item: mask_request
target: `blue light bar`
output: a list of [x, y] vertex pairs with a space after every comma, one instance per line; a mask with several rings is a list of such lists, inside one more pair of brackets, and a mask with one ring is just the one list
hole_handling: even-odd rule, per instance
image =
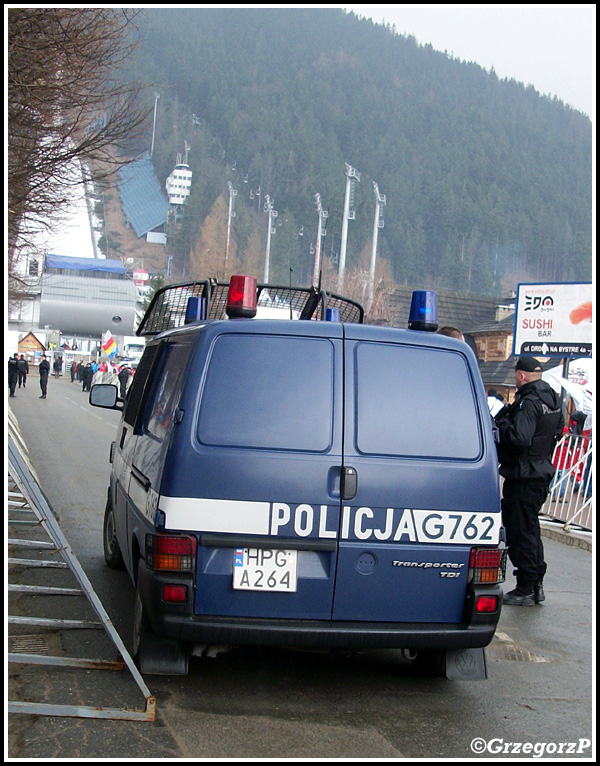
[[205, 298], [197, 296], [191, 296], [187, 301], [184, 324], [188, 324], [196, 321], [205, 319]]
[[339, 322], [340, 320], [340, 308], [330, 307], [332, 308], [326, 308], [326, 321]]
[[437, 305], [437, 295], [434, 291], [424, 290], [413, 291], [408, 325], [409, 329], [431, 332], [435, 332], [438, 328]]

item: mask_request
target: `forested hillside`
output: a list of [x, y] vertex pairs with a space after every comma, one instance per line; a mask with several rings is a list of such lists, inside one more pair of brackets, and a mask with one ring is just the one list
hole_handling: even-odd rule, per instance
[[[237, 191], [231, 237], [238, 262], [257, 269], [268, 231], [263, 204], [268, 193], [279, 213], [271, 246], [272, 280], [296, 282], [309, 283], [318, 222], [314, 196], [318, 192], [329, 215], [323, 251], [334, 261], [339, 250], [346, 179], [345, 162], [361, 172], [354, 207], [357, 217], [349, 223], [347, 262], [349, 268], [368, 265], [375, 209], [374, 180], [386, 198], [378, 250], [395, 282], [498, 295], [520, 281], [589, 281], [591, 277], [592, 193], [592, 125], [586, 116], [515, 81], [502, 80], [475, 64], [459, 61], [384, 27], [336, 9], [147, 9], [139, 26], [140, 47], [137, 76], [143, 75], [160, 92], [153, 159], [162, 185], [188, 142], [188, 162], [195, 176], [180, 235], [174, 244], [174, 266], [190, 273], [213, 248], [221, 259], [227, 218], [228, 180]], [[211, 239], [210, 226], [222, 232]]]

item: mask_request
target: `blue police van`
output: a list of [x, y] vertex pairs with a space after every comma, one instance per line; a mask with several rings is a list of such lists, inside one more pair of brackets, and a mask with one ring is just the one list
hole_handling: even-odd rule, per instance
[[[231, 285], [210, 281], [168, 286], [156, 294], [137, 333], [146, 337], [146, 348], [125, 401], [112, 385], [95, 385], [89, 403], [124, 411], [110, 455], [112, 466], [104, 523], [104, 556], [109, 567], [126, 568], [135, 587], [134, 656], [142, 673], [186, 674], [190, 653], [210, 652], [211, 645], [263, 645], [328, 649], [398, 648], [422, 671], [466, 679], [487, 677], [484, 649], [492, 639], [499, 619], [506, 555], [502, 539], [496, 448], [484, 390], [475, 356], [466, 343], [434, 333], [435, 318], [424, 314], [410, 320], [408, 329], [365, 325], [360, 304], [326, 292], [258, 285], [252, 277], [232, 277]], [[276, 309], [283, 318], [260, 319], [261, 308]], [[414, 311], [428, 311], [428, 294], [422, 307], [417, 300]]]

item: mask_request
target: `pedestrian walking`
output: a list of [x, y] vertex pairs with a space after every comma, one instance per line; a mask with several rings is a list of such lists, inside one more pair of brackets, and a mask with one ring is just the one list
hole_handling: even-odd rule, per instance
[[88, 362], [84, 368], [82, 372], [82, 391], [90, 391], [93, 375], [93, 370], [90, 362]]
[[21, 354], [18, 361], [18, 387], [21, 388], [21, 387], [25, 388], [27, 376], [29, 372], [29, 367], [28, 362], [24, 355]]
[[40, 387], [43, 394], [38, 398], [43, 399], [47, 399], [47, 388], [48, 380], [50, 369], [50, 364], [47, 359], [46, 355], [42, 355], [42, 359], [38, 367], [39, 376], [40, 380]]
[[500, 473], [503, 477], [502, 518], [506, 533], [509, 557], [515, 568], [516, 588], [504, 595], [504, 605], [532, 606], [545, 600], [543, 581], [547, 566], [545, 562], [538, 514], [547, 496], [550, 483], [555, 471], [551, 459], [555, 446], [563, 431], [564, 418], [558, 394], [542, 379], [542, 366], [534, 357], [520, 357], [515, 368], [515, 383], [517, 390], [513, 404], [505, 407], [496, 417], [499, 433], [498, 455], [500, 464]]
[[75, 360], [71, 363], [70, 372], [71, 383], [73, 383], [75, 379], [77, 368], [77, 364]]
[[120, 398], [124, 400], [126, 398], [127, 390], [127, 386], [130, 378], [132, 374], [130, 366], [126, 364], [122, 368], [118, 374], [119, 383], [120, 387]]
[[15, 392], [18, 380], [18, 352], [8, 359], [8, 376], [9, 396], [13, 398], [16, 396]]

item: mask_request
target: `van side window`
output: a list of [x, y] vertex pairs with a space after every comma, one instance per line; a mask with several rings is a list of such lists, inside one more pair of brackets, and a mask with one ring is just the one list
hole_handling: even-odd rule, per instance
[[144, 394], [148, 387], [147, 385], [160, 345], [154, 345], [146, 347], [135, 374], [129, 390], [125, 407], [124, 418], [124, 422], [135, 428], [144, 402]]
[[458, 352], [424, 348], [360, 342], [355, 349], [357, 406], [356, 411], [355, 445], [359, 453], [416, 457], [474, 460], [480, 457], [482, 448], [474, 390], [465, 358]]
[[206, 380], [203, 389], [197, 432], [198, 440], [205, 445], [316, 452], [324, 452], [330, 449], [333, 437], [334, 347], [329, 339], [257, 335], [224, 335], [217, 339], [212, 349]]
[[146, 410], [145, 425], [146, 430], [161, 440], [168, 430], [173, 420], [175, 409], [178, 403], [187, 364], [192, 346], [190, 342], [165, 345], [161, 362], [150, 393]]

